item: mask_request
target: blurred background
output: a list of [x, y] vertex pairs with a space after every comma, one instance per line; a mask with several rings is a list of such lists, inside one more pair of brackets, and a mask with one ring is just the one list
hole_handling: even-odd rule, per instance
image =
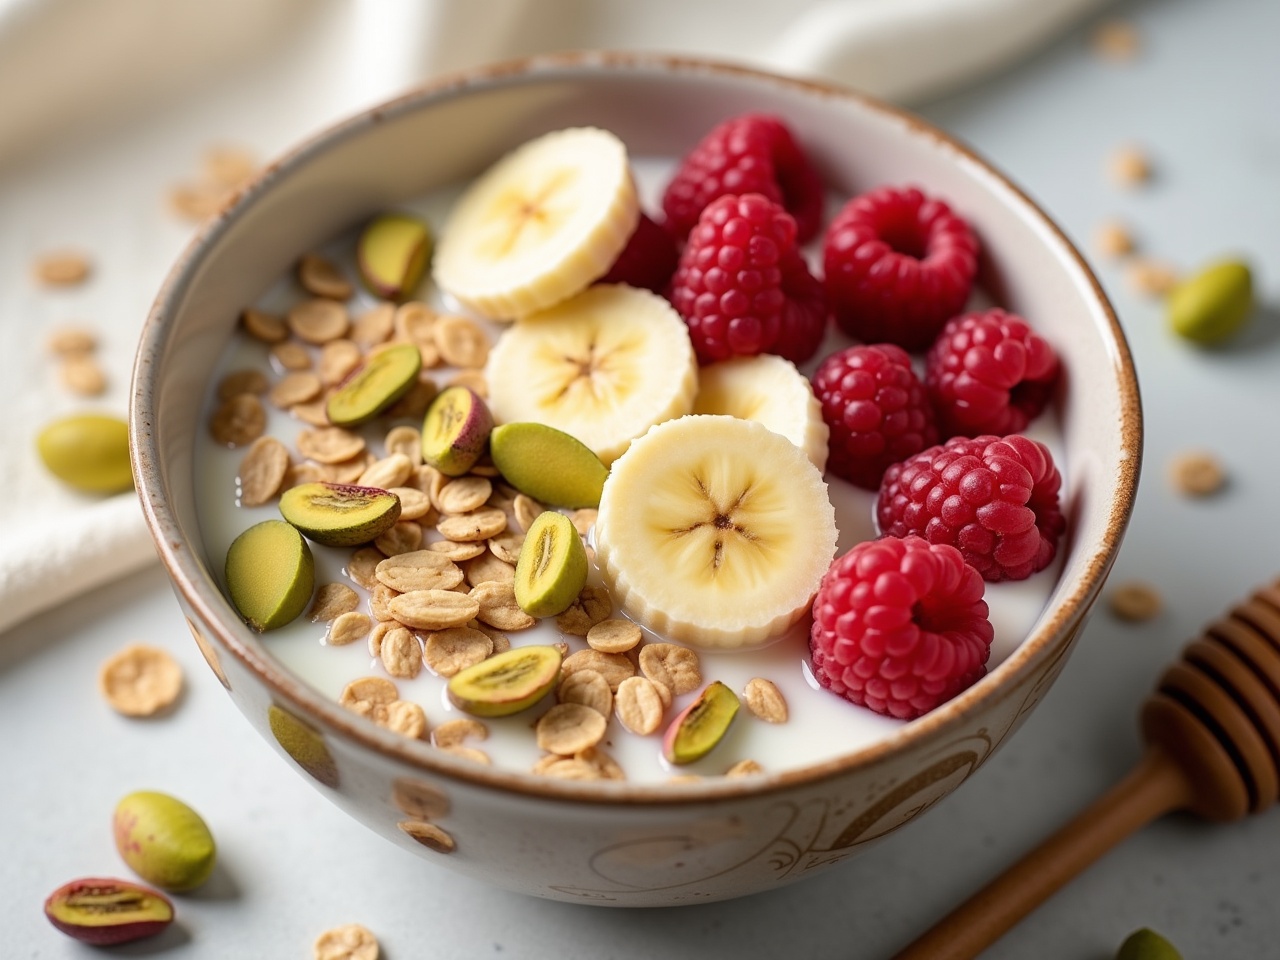
[[[206, 787], [189, 736], [197, 730], [200, 754], [270, 778], [271, 797], [247, 789], [241, 806], [219, 811], [241, 873], [195, 904], [184, 937], [161, 945], [186, 957], [279, 956], [263, 943], [295, 943], [298, 956], [323, 927], [356, 918], [380, 931], [392, 960], [423, 956], [417, 931], [429, 928], [443, 956], [723, 956], [885, 957], [1122, 773], [1138, 755], [1135, 709], [1157, 673], [1203, 623], [1280, 569], [1274, 487], [1280, 285], [1280, 57], [1280, 5], [1273, 0], [647, 0], [0, 0], [0, 405], [0, 482], [10, 494], [0, 504], [0, 722], [28, 725], [58, 709], [55, 692], [73, 676], [90, 700], [95, 665], [124, 638], [166, 643], [190, 670], [184, 720], [147, 734], [194, 796]], [[507, 57], [591, 47], [694, 53], [840, 82], [907, 107], [973, 146], [1044, 206], [1085, 253], [1115, 305], [1136, 357], [1148, 425], [1140, 501], [1111, 583], [1142, 580], [1164, 597], [1161, 613], [1139, 626], [1098, 611], [1064, 676], [1023, 731], [946, 805], [839, 872], [748, 903], [628, 915], [529, 902], [402, 859], [380, 863], [387, 849], [282, 769], [234, 712], [189, 642], [132, 498], [90, 499], [51, 485], [34, 454], [33, 435], [53, 416], [90, 408], [125, 416], [134, 343], [163, 277], [196, 230], [245, 176], [322, 127], [443, 73]], [[1134, 927], [1156, 926], [1193, 958], [1277, 956], [1280, 844], [1275, 813], [1217, 829], [1175, 818], [1136, 837], [993, 948], [989, 957], [1102, 958]], [[81, 956], [46, 926], [37, 906], [46, 889], [92, 868], [45, 869], [84, 851], [81, 835], [32, 812], [45, 796], [32, 773], [70, 789], [74, 774], [30, 769], [52, 728], [1, 748], [0, 915], [11, 932], [4, 957]], [[1226, 255], [1251, 264], [1258, 304], [1243, 333], [1217, 350], [1196, 349], [1166, 328], [1162, 299], [1172, 281]], [[94, 333], [100, 380], [68, 381], [48, 354], [48, 332], [71, 325]], [[1228, 476], [1219, 496], [1191, 502], [1168, 481], [1169, 464], [1190, 448], [1211, 452]], [[285, 897], [253, 883], [255, 858], [285, 856], [300, 887]], [[327, 850], [315, 851], [285, 828], [294, 800]], [[933, 859], [959, 837], [970, 838], [963, 858]], [[107, 841], [90, 831], [97, 862], [114, 863]], [[49, 259], [72, 273], [50, 281]], [[67, 723], [95, 712], [68, 708]]]

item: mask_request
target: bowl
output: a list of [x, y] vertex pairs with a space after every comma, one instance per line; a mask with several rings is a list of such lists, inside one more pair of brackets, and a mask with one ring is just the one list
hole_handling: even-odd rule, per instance
[[[1141, 415], [1134, 369], [1118, 323], [1093, 274], [1053, 221], [1010, 181], [958, 142], [913, 116], [842, 89], [721, 64], [648, 55], [584, 53], [522, 60], [447, 77], [329, 128], [268, 167], [203, 228], [171, 271], [148, 318], [136, 363], [131, 417], [133, 465], [148, 524], [192, 633], [210, 665], [250, 723], [326, 796], [392, 843], [494, 884], [541, 897], [593, 904], [652, 906], [717, 900], [763, 891], [831, 867], [907, 823], [958, 787], [1015, 731], [1059, 675], [1116, 555], [1133, 503], [1140, 463]], [[836, 190], [851, 194], [881, 183], [920, 183], [969, 217], [984, 246], [979, 280], [997, 303], [1028, 316], [1060, 353], [1068, 373], [1054, 402], [1062, 427], [1063, 504], [1068, 520], [1058, 581], [1025, 641], [985, 678], [947, 703], [872, 745], [798, 770], [670, 784], [563, 781], [479, 765], [393, 734], [341, 708], [282, 667], [224, 598], [215, 575], [224, 558], [208, 555], [197, 520], [193, 457], [207, 384], [243, 310], [304, 253], [375, 214], [438, 186], [473, 176], [513, 146], [550, 129], [591, 124], [614, 130], [636, 154], [679, 156], [721, 119], [754, 110], [783, 116]]]

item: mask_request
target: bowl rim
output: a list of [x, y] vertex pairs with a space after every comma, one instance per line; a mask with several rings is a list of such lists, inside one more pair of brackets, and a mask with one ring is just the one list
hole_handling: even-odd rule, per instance
[[[691, 804], [769, 795], [846, 774], [918, 745], [933, 742], [989, 703], [999, 703], [1047, 658], [1063, 659], [1116, 557], [1133, 508], [1142, 457], [1143, 421], [1135, 367], [1119, 321], [1096, 276], [1060, 227], [1018, 185], [962, 141], [901, 108], [830, 82], [782, 75], [728, 61], [691, 56], [613, 51], [575, 51], [511, 59], [443, 75], [323, 127], [272, 161], [232, 194], [219, 212], [201, 225], [170, 269], [145, 320], [134, 365], [129, 415], [131, 460], [147, 526], [174, 588], [213, 634], [218, 644], [265, 684], [276, 704], [289, 704], [305, 720], [402, 765], [473, 786], [542, 799], [607, 806]], [[1079, 270], [1106, 322], [1119, 394], [1121, 459], [1105, 531], [1079, 582], [1048, 619], [982, 680], [918, 719], [865, 747], [807, 766], [749, 778], [710, 778], [688, 783], [575, 782], [485, 766], [464, 760], [382, 729], [322, 696], [278, 661], [245, 645], [227, 625], [201, 582], [205, 565], [187, 545], [164, 495], [165, 485], [154, 429], [158, 366], [176, 304], [196, 273], [204, 251], [214, 245], [259, 194], [313, 156], [387, 119], [429, 103], [511, 83], [571, 76], [581, 80], [601, 71], [695, 78], [700, 75], [745, 81], [848, 102], [890, 119], [962, 157], [1006, 191], [1058, 244]]]

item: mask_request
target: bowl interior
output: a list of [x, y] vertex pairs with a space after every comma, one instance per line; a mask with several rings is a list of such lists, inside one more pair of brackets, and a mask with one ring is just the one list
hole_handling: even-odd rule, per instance
[[[904, 114], [837, 90], [720, 66], [648, 57], [587, 55], [540, 60], [482, 71], [424, 89], [328, 130], [268, 168], [222, 216], [205, 227], [171, 274], [145, 330], [134, 381], [135, 471], [160, 552], [182, 595], [214, 625], [216, 639], [324, 724], [337, 721], [341, 708], [311, 693], [276, 664], [223, 598], [212, 573], [222, 558], [207, 556], [197, 519], [192, 468], [205, 388], [244, 308], [295, 262], [296, 257], [373, 214], [438, 187], [472, 177], [510, 148], [540, 133], [565, 126], [598, 125], [616, 132], [636, 155], [679, 155], [721, 119], [750, 111], [784, 116], [837, 193], [852, 194], [883, 183], [914, 183], [945, 199], [971, 222], [983, 242], [983, 282], [1001, 305], [1027, 316], [1060, 353], [1068, 374], [1057, 401], [1063, 430], [1064, 507], [1069, 519], [1061, 576], [1028, 640], [988, 678], [929, 716], [903, 729], [902, 737], [926, 736], [995, 692], [1006, 679], [1061, 651], [1102, 584], [1131, 509], [1140, 452], [1140, 420], [1134, 371], [1118, 325], [1089, 270], [1055, 226], [1019, 191], [962, 146]], [[431, 751], [370, 729], [369, 743], [432, 767]]]

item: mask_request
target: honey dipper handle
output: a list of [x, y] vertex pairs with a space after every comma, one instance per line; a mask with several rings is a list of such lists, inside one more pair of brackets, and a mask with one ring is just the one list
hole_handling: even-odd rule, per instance
[[1163, 814], [1189, 804], [1192, 792], [1183, 772], [1158, 748], [1152, 748], [1129, 774], [1095, 802], [895, 956], [894, 960], [971, 960], [1066, 883], [1121, 840]]

